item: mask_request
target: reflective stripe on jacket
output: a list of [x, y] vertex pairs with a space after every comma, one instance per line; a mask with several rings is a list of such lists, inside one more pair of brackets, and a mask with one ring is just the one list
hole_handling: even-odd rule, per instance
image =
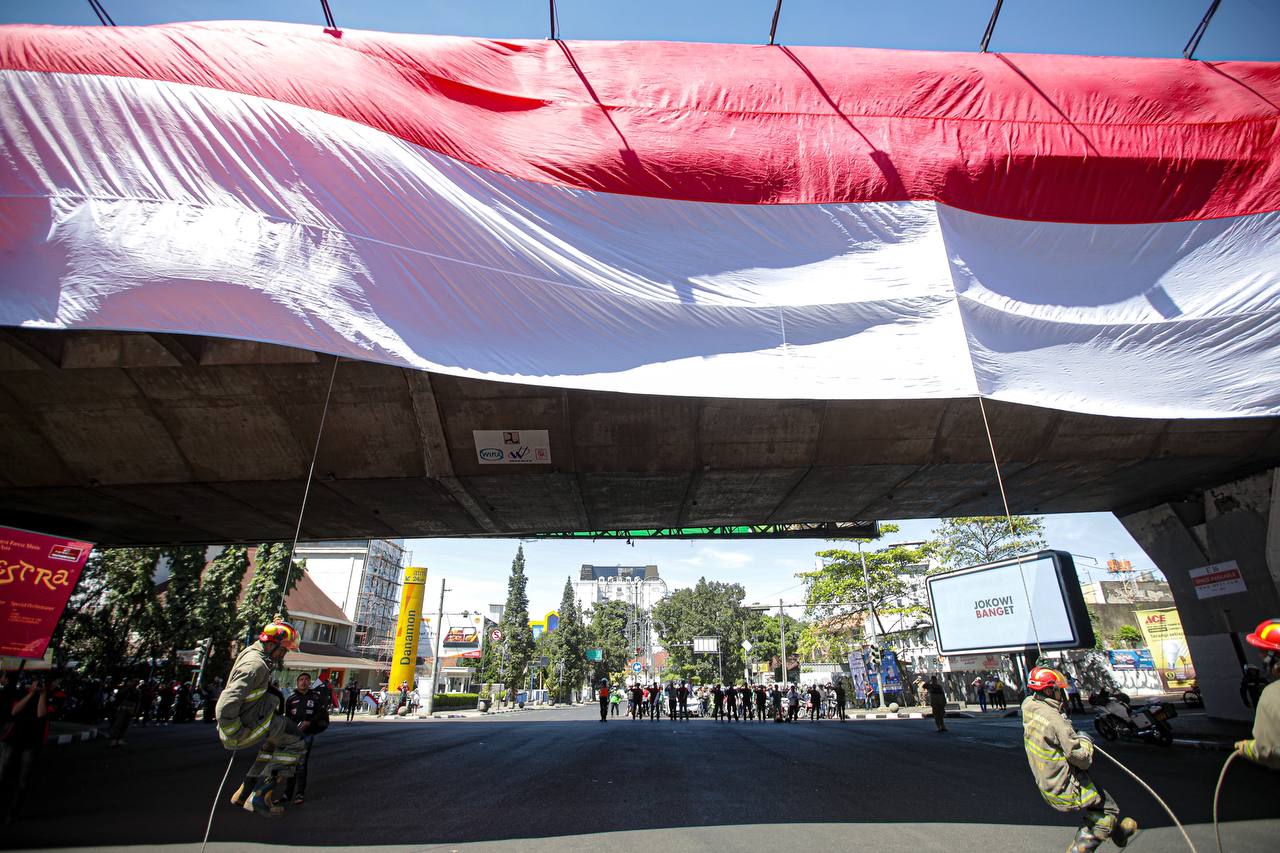
[[257, 641], [244, 649], [235, 660], [227, 684], [217, 702], [216, 711], [219, 738], [227, 749], [236, 749], [250, 746], [263, 738], [268, 733], [273, 715], [279, 706], [277, 698], [268, 692], [273, 665], [262, 641]]
[[1261, 694], [1257, 706], [1253, 731], [1254, 738], [1243, 743], [1242, 753], [1251, 760], [1269, 767], [1280, 769], [1280, 679], [1269, 684]]
[[1030, 768], [1043, 797], [1050, 806], [1062, 812], [1076, 811], [1099, 800], [1100, 795], [1086, 771], [1092, 763], [1093, 745], [1088, 738], [1078, 734], [1062, 713], [1060, 702], [1033, 693], [1023, 701], [1021, 708], [1024, 730], [1024, 745]]

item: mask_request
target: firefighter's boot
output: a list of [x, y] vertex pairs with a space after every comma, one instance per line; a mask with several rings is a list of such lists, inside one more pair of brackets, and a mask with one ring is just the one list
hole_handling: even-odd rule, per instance
[[256, 785], [243, 807], [247, 810], [266, 817], [281, 817], [284, 813], [284, 808], [278, 804], [271, 802], [271, 790], [274, 780], [270, 777], [263, 777]]
[[1067, 849], [1067, 853], [1092, 853], [1100, 847], [1104, 840], [1093, 834], [1090, 829], [1086, 827], [1082, 827], [1078, 831], [1072, 843]]
[[245, 779], [231, 797], [231, 805], [238, 807], [242, 807], [250, 795], [252, 790], [250, 782]]
[[1139, 832], [1139, 827], [1135, 819], [1130, 817], [1126, 817], [1121, 820], [1111, 836], [1111, 840], [1115, 843], [1117, 847], [1124, 848]]

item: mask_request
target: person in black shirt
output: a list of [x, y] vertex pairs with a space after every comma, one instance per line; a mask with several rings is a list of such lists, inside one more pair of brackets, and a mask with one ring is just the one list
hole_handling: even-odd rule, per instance
[[723, 719], [723, 697], [721, 685], [717, 683], [712, 687], [712, 715], [713, 719]]
[[294, 722], [302, 734], [306, 747], [295, 773], [287, 782], [284, 797], [300, 806], [304, 801], [311, 752], [315, 736], [322, 732], [329, 724], [328, 709], [329, 703], [319, 690], [312, 690], [310, 674], [302, 673], [297, 678], [295, 691], [285, 701], [285, 716]]
[[846, 721], [845, 704], [846, 698], [843, 679], [835, 683], [834, 690], [834, 698], [838, 719], [842, 721]]
[[56, 682], [47, 683], [41, 678], [20, 687], [16, 682], [16, 675], [10, 674], [0, 697], [6, 722], [2, 725], [5, 735], [0, 745], [0, 806], [3, 810], [2, 818], [5, 825], [17, 820], [31, 784], [37, 759], [46, 740], [49, 722], [54, 712], [53, 698], [56, 693]]
[[345, 689], [346, 701], [346, 721], [349, 722], [353, 721], [354, 714], [360, 702], [360, 689], [358, 683], [354, 678], [351, 682]]
[[766, 721], [767, 689], [762, 685], [757, 685], [755, 689], [755, 700], [757, 711], [757, 716], [760, 721]]
[[681, 719], [689, 720], [688, 701], [690, 690], [688, 682], [682, 681], [677, 688], [677, 693], [678, 709]]
[[640, 684], [637, 682], [632, 684], [630, 689], [631, 693], [631, 715], [633, 719], [638, 719], [643, 717], [643, 711], [644, 691]]

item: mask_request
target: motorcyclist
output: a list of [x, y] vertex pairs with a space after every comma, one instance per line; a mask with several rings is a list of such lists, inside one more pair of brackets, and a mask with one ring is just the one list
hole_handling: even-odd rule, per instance
[[1138, 825], [1133, 818], [1120, 818], [1119, 807], [1109, 794], [1095, 785], [1088, 772], [1093, 760], [1093, 742], [1085, 735], [1077, 733], [1063, 711], [1068, 683], [1062, 673], [1046, 667], [1034, 667], [1029, 675], [1027, 685], [1030, 691], [1020, 707], [1024, 728], [1024, 745], [1029, 765], [1043, 798], [1052, 808], [1065, 813], [1081, 812], [1082, 821], [1068, 853], [1092, 853], [1109, 837], [1119, 847], [1125, 847], [1138, 831]]
[[1254, 632], [1247, 635], [1246, 641], [1263, 651], [1265, 665], [1273, 681], [1263, 690], [1257, 702], [1252, 739], [1238, 741], [1235, 745], [1236, 751], [1251, 761], [1280, 770], [1280, 619], [1269, 619], [1259, 624]]
[[245, 648], [236, 658], [227, 685], [218, 699], [216, 711], [219, 737], [226, 748], [236, 750], [260, 744], [258, 755], [239, 790], [232, 797], [233, 804], [243, 804], [244, 808], [264, 816], [281, 816], [284, 808], [271, 801], [271, 791], [276, 780], [291, 778], [306, 747], [301, 734], [293, 722], [278, 714], [281, 702], [270, 690], [272, 671], [282, 662], [287, 652], [298, 648], [299, 634], [292, 625], [279, 618], [264, 627], [257, 641]]

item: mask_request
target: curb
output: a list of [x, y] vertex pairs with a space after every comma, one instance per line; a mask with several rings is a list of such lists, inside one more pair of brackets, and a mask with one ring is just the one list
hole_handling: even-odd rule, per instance
[[59, 746], [66, 745], [76, 742], [82, 742], [90, 740], [99, 736], [99, 731], [94, 729], [73, 733], [65, 733], [50, 737], [48, 742]]
[[895, 714], [894, 713], [849, 715], [849, 720], [887, 720], [910, 719], [924, 719], [926, 714], [918, 712], [900, 712]]
[[1176, 738], [1172, 741], [1174, 746], [1179, 746], [1213, 751], [1228, 752], [1234, 751], [1234, 743], [1222, 742], [1224, 741], [1183, 738]]

